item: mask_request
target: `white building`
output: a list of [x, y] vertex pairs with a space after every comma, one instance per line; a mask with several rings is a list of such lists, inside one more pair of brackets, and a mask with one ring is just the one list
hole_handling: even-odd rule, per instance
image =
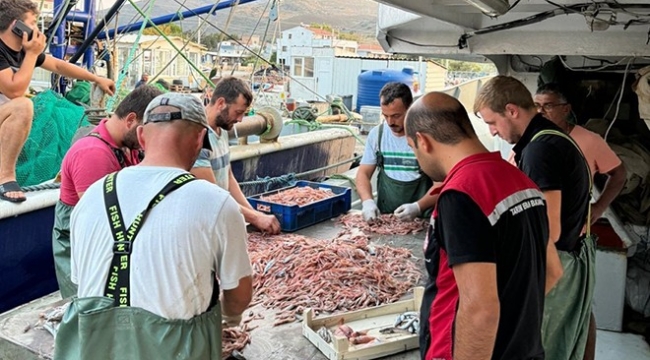
[[[356, 41], [338, 39], [336, 35], [326, 30], [299, 26], [283, 31], [281, 38], [277, 39], [277, 58], [279, 64], [292, 66], [294, 62], [294, 58], [299, 58], [319, 56], [330, 52], [332, 56], [347, 55], [357, 55], [358, 45]], [[298, 60], [298, 64], [305, 63], [305, 60]], [[316, 52], [315, 49], [321, 49]], [[310, 62], [313, 60], [306, 60]]]
[[[291, 68], [292, 78], [289, 89], [289, 96], [294, 99], [303, 101], [310, 100], [323, 100], [327, 95], [334, 94], [342, 96], [352, 95], [352, 109], [356, 108], [357, 97], [358, 77], [363, 71], [386, 69], [401, 70], [408, 67], [414, 70], [414, 89], [416, 93], [442, 90], [445, 86], [446, 68], [440, 64], [422, 59], [414, 60], [386, 59], [342, 56], [320, 56], [319, 51], [314, 50], [313, 70], [307, 70], [310, 63], [303, 65], [294, 63]], [[299, 77], [295, 74], [302, 70], [304, 75], [314, 75], [310, 77], [306, 76]]]
[[213, 56], [212, 63], [217, 59], [214, 56], [218, 57], [220, 63], [231, 65], [238, 63], [242, 63], [243, 59], [250, 55], [246, 49], [242, 46], [235, 42], [231, 41], [222, 41], [217, 47], [216, 51], [208, 53]]
[[127, 71], [127, 84], [131, 85], [135, 84], [143, 73], [149, 73], [152, 77], [156, 75], [171, 83], [172, 80], [182, 80], [185, 85], [196, 86], [195, 81], [201, 77], [182, 56], [178, 56], [174, 46], [178, 49], [184, 48], [184, 55], [195, 65], [199, 67], [207, 49], [198, 43], [190, 42], [186, 44], [186, 40], [178, 36], [171, 36], [167, 37], [174, 43], [173, 47], [168, 41], [161, 37], [152, 35], [143, 35], [138, 39], [137, 35], [130, 34], [118, 37], [116, 57], [118, 71], [122, 70], [126, 63], [133, 44], [137, 39], [136, 52], [130, 67]]
[[291, 85], [296, 85], [291, 91], [297, 91], [298, 98], [315, 99], [319, 97], [314, 92], [322, 96], [330, 94], [332, 90], [331, 77], [333, 60], [335, 56], [357, 56], [358, 45], [357, 41], [340, 40], [331, 32], [321, 29], [309, 28], [301, 26], [282, 31], [282, 37], [277, 40], [277, 63], [290, 67], [290, 75], [294, 80]]

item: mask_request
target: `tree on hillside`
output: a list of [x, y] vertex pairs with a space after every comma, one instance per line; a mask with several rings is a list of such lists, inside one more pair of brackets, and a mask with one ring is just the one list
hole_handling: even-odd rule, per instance
[[337, 38], [341, 40], [350, 40], [359, 42], [361, 38], [360, 37], [360, 36], [354, 33], [350, 33], [342, 32], [337, 34]]
[[333, 29], [332, 29], [331, 25], [323, 23], [312, 23], [308, 26], [310, 26], [310, 28], [321, 29], [327, 31], [332, 32]]
[[[181, 27], [174, 23], [167, 23], [169, 24], [158, 25], [158, 27], [162, 32], [164, 34], [168, 36], [183, 36], [183, 32]], [[152, 27], [144, 30], [143, 33], [145, 35], [159, 35], [158, 31]]]

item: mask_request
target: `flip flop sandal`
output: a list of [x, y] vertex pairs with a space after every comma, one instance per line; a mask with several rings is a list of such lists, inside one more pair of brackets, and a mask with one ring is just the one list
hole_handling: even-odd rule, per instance
[[20, 203], [26, 200], [26, 196], [18, 197], [10, 197], [6, 196], [7, 193], [12, 192], [17, 192], [22, 190], [19, 184], [15, 181], [10, 181], [0, 185], [0, 199], [11, 202], [16, 203]]

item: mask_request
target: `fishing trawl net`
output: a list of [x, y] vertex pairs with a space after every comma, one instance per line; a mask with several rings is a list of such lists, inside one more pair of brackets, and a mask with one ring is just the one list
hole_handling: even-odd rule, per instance
[[34, 106], [34, 118], [29, 136], [18, 159], [16, 170], [18, 183], [22, 186], [28, 186], [35, 185], [54, 178], [60, 169], [63, 157], [71, 145], [71, 140], [76, 131], [81, 126], [90, 124], [84, 116], [84, 108], [73, 103], [51, 90], [47, 90], [32, 98]]

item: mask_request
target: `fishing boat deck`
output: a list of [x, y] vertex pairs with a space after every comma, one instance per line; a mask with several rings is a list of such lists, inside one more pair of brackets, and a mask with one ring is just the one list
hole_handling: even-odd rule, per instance
[[[0, 316], [0, 359], [51, 359], [53, 351], [53, 337], [43, 328], [34, 327], [43, 311], [63, 303], [57, 292], [36, 300], [4, 314]], [[249, 326], [257, 326], [251, 333], [251, 343], [243, 350], [243, 354], [247, 359], [318, 360], [326, 360], [325, 356], [302, 335], [302, 324], [298, 322], [273, 327], [274, 318], [272, 309], [264, 309], [260, 304], [250, 310], [264, 316], [264, 320], [253, 320]], [[640, 359], [650, 359], [650, 348], [641, 336], [636, 335], [602, 331], [598, 331], [597, 360]], [[423, 260], [417, 257], [421, 252], [423, 233], [412, 235], [389, 236], [385, 235], [373, 235], [372, 242], [378, 244], [409, 248], [417, 258], [413, 259], [423, 268]], [[297, 233], [319, 239], [325, 240], [333, 238], [342, 228], [331, 220], [298, 231]], [[400, 360], [419, 360], [419, 352], [415, 350], [386, 357], [383, 359]], [[413, 296], [409, 293], [405, 299]]]

